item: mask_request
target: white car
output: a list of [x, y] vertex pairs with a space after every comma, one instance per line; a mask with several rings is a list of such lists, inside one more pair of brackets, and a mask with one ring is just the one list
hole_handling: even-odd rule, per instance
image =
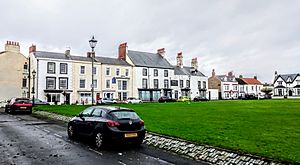
[[117, 102], [117, 101], [110, 98], [101, 98], [96, 102], [99, 104], [116, 104]]
[[128, 99], [124, 101], [124, 103], [131, 104], [131, 103], [134, 104], [138, 103], [142, 103], [142, 100], [137, 99], [133, 97], [129, 97]]

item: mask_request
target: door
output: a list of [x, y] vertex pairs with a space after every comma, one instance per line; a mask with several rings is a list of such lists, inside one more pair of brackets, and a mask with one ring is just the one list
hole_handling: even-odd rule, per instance
[[66, 103], [66, 104], [70, 104], [70, 93], [66, 93], [66, 101], [65, 99]]
[[289, 90], [289, 96], [292, 96], [293, 91], [291, 90]]

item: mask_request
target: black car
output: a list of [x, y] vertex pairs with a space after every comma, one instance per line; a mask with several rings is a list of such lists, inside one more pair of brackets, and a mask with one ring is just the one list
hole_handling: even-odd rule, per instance
[[193, 100], [196, 101], [208, 101], [210, 100], [205, 97], [196, 96]]
[[164, 96], [160, 97], [158, 101], [159, 103], [166, 102], [176, 102], [177, 100], [168, 96]]
[[32, 103], [30, 99], [26, 98], [13, 98], [10, 100], [8, 100], [6, 105], [5, 106], [5, 112], [13, 114], [13, 113], [18, 112], [26, 112], [30, 114], [32, 113]]
[[93, 106], [87, 108], [78, 115], [74, 117], [69, 121], [67, 130], [69, 138], [72, 139], [75, 137], [87, 137], [91, 138], [96, 147], [99, 148], [109, 141], [118, 142], [127, 142], [136, 144], [140, 145], [145, 137], [145, 132], [144, 121], [138, 116], [136, 112], [130, 109], [126, 108], [110, 106]]

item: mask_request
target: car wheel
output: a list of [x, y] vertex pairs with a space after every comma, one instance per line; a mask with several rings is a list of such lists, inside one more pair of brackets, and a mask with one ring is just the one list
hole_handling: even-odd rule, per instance
[[31, 109], [28, 113], [28, 114], [32, 114], [32, 110]]
[[97, 147], [98, 149], [102, 147], [103, 145], [103, 137], [102, 133], [98, 132], [97, 132], [95, 136], [95, 140], [94, 138], [95, 142], [96, 149]]
[[67, 132], [68, 134], [69, 139], [72, 139], [70, 140], [74, 139], [75, 135], [74, 131], [74, 127], [71, 125], [69, 125], [68, 128]]

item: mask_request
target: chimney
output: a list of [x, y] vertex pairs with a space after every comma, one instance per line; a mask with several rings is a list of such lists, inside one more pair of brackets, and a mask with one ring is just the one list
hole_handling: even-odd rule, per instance
[[275, 77], [278, 75], [276, 70], [275, 73]]
[[212, 72], [212, 77], [215, 77], [215, 69], [213, 69]]
[[29, 47], [29, 54], [33, 52], [36, 52], [36, 45], [31, 44], [33, 45]]
[[7, 51], [19, 53], [20, 51], [20, 49], [19, 42], [9, 41], [7, 41], [5, 45], [5, 51]]
[[257, 76], [253, 76], [255, 77], [253, 78], [257, 80]]
[[228, 73], [228, 77], [233, 77], [233, 72], [231, 71], [229, 72]]
[[65, 51], [65, 55], [66, 57], [70, 57], [70, 49], [68, 47]]
[[119, 45], [119, 54], [118, 59], [126, 61], [127, 47], [127, 43], [126, 42]]
[[165, 48], [162, 48], [157, 50], [157, 54], [162, 55], [160, 56], [164, 58], [165, 52]]
[[177, 67], [179, 67], [183, 68], [183, 59], [182, 52], [179, 52], [177, 55], [177, 59], [176, 57], [177, 61]]
[[198, 65], [197, 58], [193, 58], [191, 62], [191, 67], [196, 70], [198, 69]]
[[239, 75], [239, 78], [243, 78], [243, 76], [241, 75]]

